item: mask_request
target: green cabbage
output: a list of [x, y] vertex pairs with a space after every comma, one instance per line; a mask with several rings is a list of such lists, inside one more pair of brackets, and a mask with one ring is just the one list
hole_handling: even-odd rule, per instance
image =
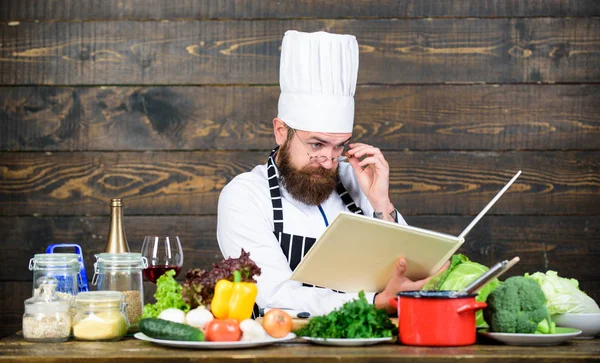
[[[422, 290], [434, 290], [438, 291], [445, 290], [452, 290], [459, 291], [464, 289], [472, 282], [490, 269], [481, 264], [471, 261], [465, 256], [461, 254], [457, 254], [452, 257], [450, 267], [434, 277], [424, 286]], [[500, 285], [500, 281], [495, 278], [489, 282], [479, 290], [476, 301], [482, 302], [486, 301], [488, 295]], [[480, 310], [476, 312], [476, 325], [479, 327], [486, 327], [488, 326], [483, 317], [483, 312]]]
[[556, 271], [548, 270], [546, 274], [539, 272], [534, 273], [530, 276], [527, 272], [524, 276], [534, 280], [540, 285], [546, 297], [548, 310], [551, 315], [570, 313], [600, 313], [600, 309], [597, 303], [584, 292], [579, 289], [579, 283], [576, 279], [572, 279], [559, 277]]

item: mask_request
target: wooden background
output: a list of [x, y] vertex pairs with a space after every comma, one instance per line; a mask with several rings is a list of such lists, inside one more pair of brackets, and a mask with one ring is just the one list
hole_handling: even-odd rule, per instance
[[277, 113], [279, 47], [285, 29], [356, 34], [360, 47], [360, 66], [356, 100], [356, 138], [382, 147], [391, 167], [391, 199], [410, 224], [457, 235], [519, 168], [523, 175], [470, 234], [461, 252], [486, 265], [518, 254], [523, 260], [510, 274], [551, 270], [579, 280], [582, 288], [600, 301], [600, 140], [600, 1], [590, 0], [376, 0], [321, 1], [175, 0], [1, 0], [0, 8], [0, 337], [19, 329], [24, 299], [30, 297], [32, 276], [27, 266], [30, 258], [51, 243], [74, 242], [83, 246], [90, 279], [94, 254], [103, 250], [108, 229], [109, 198], [122, 197], [125, 201], [125, 226], [131, 250], [139, 250], [145, 234], [180, 234], [184, 245], [186, 266], [207, 268], [221, 258], [215, 236], [217, 199], [221, 188], [236, 175], [264, 162], [273, 143], [271, 120]]

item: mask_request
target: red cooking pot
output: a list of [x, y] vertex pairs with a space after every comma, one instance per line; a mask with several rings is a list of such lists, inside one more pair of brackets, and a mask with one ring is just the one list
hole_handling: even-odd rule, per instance
[[486, 307], [487, 303], [474, 301], [477, 294], [469, 294], [457, 291], [409, 291], [397, 293], [398, 297], [391, 299], [390, 303], [397, 308], [398, 314], [399, 339], [402, 344], [422, 346], [459, 346], [475, 344], [476, 339], [476, 323], [475, 312]]

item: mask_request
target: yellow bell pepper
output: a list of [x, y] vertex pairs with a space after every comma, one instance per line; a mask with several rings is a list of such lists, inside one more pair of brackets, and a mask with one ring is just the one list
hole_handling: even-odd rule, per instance
[[225, 279], [219, 280], [215, 286], [214, 296], [211, 303], [211, 310], [216, 319], [234, 319], [240, 322], [251, 317], [256, 297], [258, 292], [256, 284], [247, 282], [241, 282], [241, 274], [237, 269], [234, 273], [234, 282]]

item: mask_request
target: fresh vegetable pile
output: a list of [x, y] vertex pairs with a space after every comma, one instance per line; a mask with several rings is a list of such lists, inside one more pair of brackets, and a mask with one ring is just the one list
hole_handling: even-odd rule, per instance
[[219, 263], [214, 263], [211, 271], [207, 271], [200, 269], [190, 269], [186, 274], [186, 280], [183, 285], [182, 294], [186, 303], [193, 308], [198, 306], [211, 304], [214, 294], [215, 286], [219, 280], [226, 280], [233, 281], [233, 275], [234, 271], [239, 271], [241, 276], [241, 281], [256, 283], [254, 276], [260, 275], [261, 271], [259, 267], [251, 260], [248, 253], [242, 249], [241, 254], [239, 258], [229, 258]]
[[[215, 319], [211, 312], [202, 306], [185, 313], [180, 310], [174, 309], [168, 309], [162, 312], [158, 318], [145, 318], [140, 320], [139, 327], [141, 332], [148, 336], [156, 339], [186, 341], [201, 341], [224, 342], [247, 341], [260, 341], [269, 337], [276, 338], [282, 338], [291, 332], [292, 320], [288, 313], [278, 309], [271, 310], [265, 315], [262, 326], [259, 322], [249, 318], [240, 321], [232, 318]], [[175, 313], [177, 311], [184, 314]]]
[[[193, 269], [188, 272], [182, 288], [173, 277], [175, 272], [171, 269], [157, 280], [156, 303], [144, 306], [142, 319], [139, 323], [140, 330], [150, 338], [186, 341], [234, 341], [263, 340], [268, 337], [279, 338], [285, 337], [292, 330], [292, 318], [281, 309], [272, 309], [265, 314], [262, 324], [251, 319], [252, 311], [258, 292], [254, 278], [261, 271], [244, 250], [238, 259], [230, 258], [214, 265], [211, 271]], [[559, 277], [555, 271], [549, 271], [545, 274], [540, 272], [508, 278], [503, 283], [496, 279], [488, 283], [480, 290], [476, 301], [487, 301], [488, 307], [476, 318], [479, 327], [487, 322], [492, 332], [550, 334], [556, 331], [550, 315], [569, 313], [599, 313], [600, 309], [592, 299], [579, 289], [577, 280]], [[365, 295], [361, 290], [358, 299], [350, 301], [327, 315], [314, 317], [302, 328], [295, 333], [300, 336], [323, 338], [377, 338], [397, 335], [398, 329], [383, 309], [378, 310], [366, 300]], [[466, 256], [458, 254], [452, 257], [450, 267], [432, 279], [424, 286], [423, 290], [461, 290], [489, 269], [485, 266], [469, 260]]]
[[[503, 282], [495, 279], [485, 285], [479, 292], [475, 300], [487, 302], [488, 307], [482, 311], [477, 312], [477, 327], [489, 325], [490, 331], [506, 333], [521, 333], [552, 334], [556, 331], [554, 322], [550, 319], [552, 315], [570, 313], [600, 313], [600, 309], [595, 301], [579, 289], [578, 280], [559, 277], [555, 271], [550, 270], [545, 273], [537, 272], [509, 278]], [[424, 286], [422, 290], [462, 290], [489, 269], [485, 266], [471, 261], [464, 255], [458, 254], [452, 257], [450, 267], [434, 277]]]
[[[292, 319], [287, 313], [278, 309], [270, 310], [263, 319], [263, 325], [254, 320], [250, 319], [258, 291], [253, 276], [260, 274], [260, 270], [243, 249], [239, 259], [230, 258], [219, 264], [213, 264], [213, 270], [207, 272], [199, 269], [191, 270], [186, 274], [187, 280], [182, 288], [173, 277], [175, 272], [171, 270], [162, 275], [157, 281], [156, 303], [144, 305], [143, 318], [139, 323], [140, 331], [151, 338], [184, 341], [202, 341], [206, 340], [215, 342], [263, 340], [269, 336], [276, 338], [283, 338], [291, 331]], [[190, 303], [194, 309], [190, 309]]]
[[384, 309], [377, 310], [374, 305], [367, 302], [364, 292], [360, 291], [358, 299], [347, 302], [341, 307], [324, 316], [318, 316], [311, 319], [307, 325], [297, 331], [296, 335], [303, 336], [322, 338], [367, 338], [390, 337], [397, 334], [397, 328], [389, 318]]

